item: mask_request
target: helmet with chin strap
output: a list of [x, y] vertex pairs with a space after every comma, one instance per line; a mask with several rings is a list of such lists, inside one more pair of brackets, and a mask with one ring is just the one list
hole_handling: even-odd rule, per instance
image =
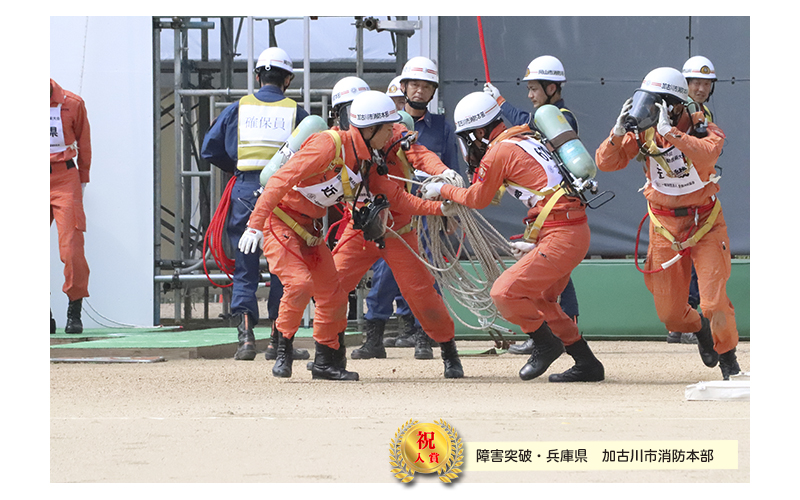
[[349, 113], [350, 123], [357, 128], [365, 128], [386, 123], [392, 123], [400, 121], [401, 117], [398, 113], [392, 99], [383, 92], [369, 90], [360, 93], [354, 98], [350, 106]]
[[338, 119], [339, 127], [343, 130], [349, 129], [349, 121], [348, 117], [349, 113], [347, 108], [358, 94], [370, 90], [369, 86], [363, 79], [353, 76], [348, 76], [338, 81], [334, 86], [332, 90], [332, 103], [331, 118]]
[[[402, 83], [411, 80], [416, 80], [425, 81], [431, 83], [435, 89], [438, 88], [439, 82], [438, 70], [436, 64], [427, 57], [418, 56], [410, 59], [404, 66], [400, 76], [399, 82]], [[412, 101], [408, 96], [407, 91], [402, 91], [409, 105], [414, 109], [421, 110], [426, 109], [428, 102], [422, 102]]]
[[669, 103], [675, 100], [685, 104], [688, 100], [688, 85], [682, 73], [675, 68], [665, 67], [660, 67], [649, 72], [638, 89], [661, 95]]
[[692, 78], [709, 79], [713, 81], [717, 80], [714, 66], [708, 58], [699, 55], [697, 56], [693, 56], [684, 63], [682, 71], [683, 75], [687, 80]]
[[423, 56], [418, 56], [410, 59], [404, 66], [400, 76], [400, 82], [408, 80], [421, 80], [430, 82], [438, 87], [439, 82], [438, 71], [436, 64], [428, 58]]
[[495, 99], [485, 92], [473, 92], [461, 99], [454, 109], [454, 119], [456, 127], [455, 131], [457, 134], [471, 130], [481, 128], [495, 121], [500, 114], [501, 110]]
[[548, 55], [544, 55], [536, 58], [530, 62], [526, 69], [525, 75], [523, 81], [536, 80], [540, 80], [563, 83], [566, 82], [565, 70], [560, 60], [553, 56]]

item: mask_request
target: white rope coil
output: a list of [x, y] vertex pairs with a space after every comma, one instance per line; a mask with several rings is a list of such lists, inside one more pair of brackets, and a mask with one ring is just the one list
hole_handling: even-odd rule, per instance
[[[426, 216], [424, 225], [421, 217], [415, 217], [414, 224], [417, 233], [420, 258], [432, 272], [441, 290], [449, 292], [450, 296], [477, 317], [477, 325], [464, 319], [456, 313], [451, 303], [444, 301], [452, 316], [468, 328], [476, 330], [491, 330], [511, 333], [510, 329], [495, 324], [495, 320], [502, 319], [491, 298], [490, 291], [494, 282], [507, 268], [502, 257], [512, 255], [510, 243], [478, 211], [459, 204], [453, 204], [456, 214], [450, 217]], [[441, 176], [431, 176], [422, 183], [435, 182], [444, 182], [463, 187], [464, 181], [460, 176], [455, 180]]]

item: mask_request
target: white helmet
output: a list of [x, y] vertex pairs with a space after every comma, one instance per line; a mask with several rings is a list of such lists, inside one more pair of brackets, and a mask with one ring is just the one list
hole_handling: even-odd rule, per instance
[[653, 93], [674, 96], [684, 103], [688, 102], [688, 85], [682, 73], [676, 69], [668, 67], [661, 67], [653, 70], [646, 75], [639, 89]]
[[708, 58], [699, 55], [697, 56], [693, 56], [684, 63], [682, 71], [683, 75], [686, 79], [694, 78], [705, 79], [716, 81], [717, 79], [714, 66]]
[[547, 55], [543, 55], [532, 60], [527, 67], [523, 81], [534, 80], [543, 80], [555, 82], [566, 82], [565, 71], [563, 65], [560, 60], [553, 56]]
[[364, 128], [379, 124], [398, 122], [401, 118], [397, 111], [393, 100], [384, 93], [370, 90], [359, 93], [351, 103], [349, 113], [349, 123], [358, 128]]
[[483, 127], [493, 122], [500, 115], [501, 110], [495, 99], [485, 92], [472, 92], [461, 99], [454, 109], [454, 119], [456, 127], [455, 132], [458, 133]]
[[334, 86], [332, 90], [332, 107], [351, 102], [359, 93], [371, 90], [369, 86], [363, 79], [353, 76], [348, 76], [338, 81]]
[[401, 97], [404, 95], [400, 87], [400, 82], [401, 76], [396, 76], [390, 83], [387, 89], [386, 94], [391, 97]]
[[255, 67], [256, 72], [257, 70], [262, 67], [268, 70], [272, 68], [280, 68], [294, 75], [292, 61], [287, 52], [277, 47], [271, 47], [261, 52]]
[[439, 82], [438, 72], [436, 64], [428, 58], [422, 56], [418, 56], [410, 59], [404, 66], [400, 77], [400, 81], [411, 80], [422, 80], [431, 82], [438, 86]]

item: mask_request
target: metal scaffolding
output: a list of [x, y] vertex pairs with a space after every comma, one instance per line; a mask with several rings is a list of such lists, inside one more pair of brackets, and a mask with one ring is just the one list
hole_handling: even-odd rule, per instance
[[[204, 236], [230, 175], [212, 166], [200, 157], [200, 149], [205, 135], [217, 114], [217, 109], [227, 106], [236, 99], [254, 92], [254, 66], [257, 56], [254, 45], [255, 22], [262, 21], [270, 22], [270, 40], [272, 46], [275, 26], [286, 21], [300, 21], [303, 29], [303, 55], [302, 68], [295, 68], [295, 75], [302, 75], [301, 90], [288, 90], [285, 95], [301, 102], [306, 111], [327, 118], [331, 88], [312, 88], [310, 52], [310, 16], [290, 18], [252, 17], [243, 18], [223, 17], [213, 19], [184, 17], [153, 18], [154, 132], [154, 324], [161, 323], [161, 294], [171, 292], [174, 299], [174, 324], [186, 324], [192, 317], [191, 288], [203, 287], [204, 319], [208, 320], [209, 289], [215, 287], [205, 276], [204, 263], [213, 281], [221, 285], [230, 282], [208, 255], [202, 255]], [[376, 70], [397, 73], [407, 58], [407, 40], [419, 26], [419, 22], [377, 20], [373, 18], [356, 17], [354, 24], [356, 31], [356, 46], [355, 75], [364, 76], [363, 29], [390, 31], [395, 38], [395, 63]], [[234, 59], [241, 29], [247, 27], [246, 53], [247, 57], [247, 88], [234, 88]], [[163, 30], [173, 30], [172, 90], [166, 96], [162, 96], [164, 66], [166, 62], [161, 60], [161, 34]], [[208, 61], [208, 31], [217, 27], [218, 22], [220, 30], [220, 61]], [[190, 30], [199, 30], [201, 34], [201, 56], [199, 60], [188, 59]], [[175, 154], [174, 165], [166, 165], [162, 160], [162, 148], [169, 142], [167, 129], [172, 126]], [[166, 200], [163, 191], [164, 179], [171, 169], [174, 186], [174, 199]], [[230, 313], [230, 294], [227, 288], [221, 288], [223, 301], [223, 317]], [[161, 246], [164, 241], [173, 244], [172, 259], [165, 256]], [[219, 88], [212, 88], [213, 73], [219, 73]], [[189, 83], [192, 76], [197, 76], [198, 84]], [[234, 38], [235, 19], [240, 21]], [[262, 265], [266, 270], [266, 261], [262, 259]]]

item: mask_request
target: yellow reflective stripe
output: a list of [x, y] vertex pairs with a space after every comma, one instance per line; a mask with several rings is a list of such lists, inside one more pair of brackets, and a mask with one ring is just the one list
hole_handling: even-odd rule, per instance
[[566, 192], [562, 186], [555, 191], [552, 197], [548, 201], [533, 223], [528, 225], [523, 235], [524, 239], [529, 242], [535, 243], [537, 242], [539, 233], [545, 221], [558, 199]]
[[284, 211], [278, 207], [275, 207], [272, 212], [282, 221], [299, 235], [306, 242], [308, 246], [316, 246], [321, 244], [324, 242], [324, 238], [311, 235], [309, 232]]

